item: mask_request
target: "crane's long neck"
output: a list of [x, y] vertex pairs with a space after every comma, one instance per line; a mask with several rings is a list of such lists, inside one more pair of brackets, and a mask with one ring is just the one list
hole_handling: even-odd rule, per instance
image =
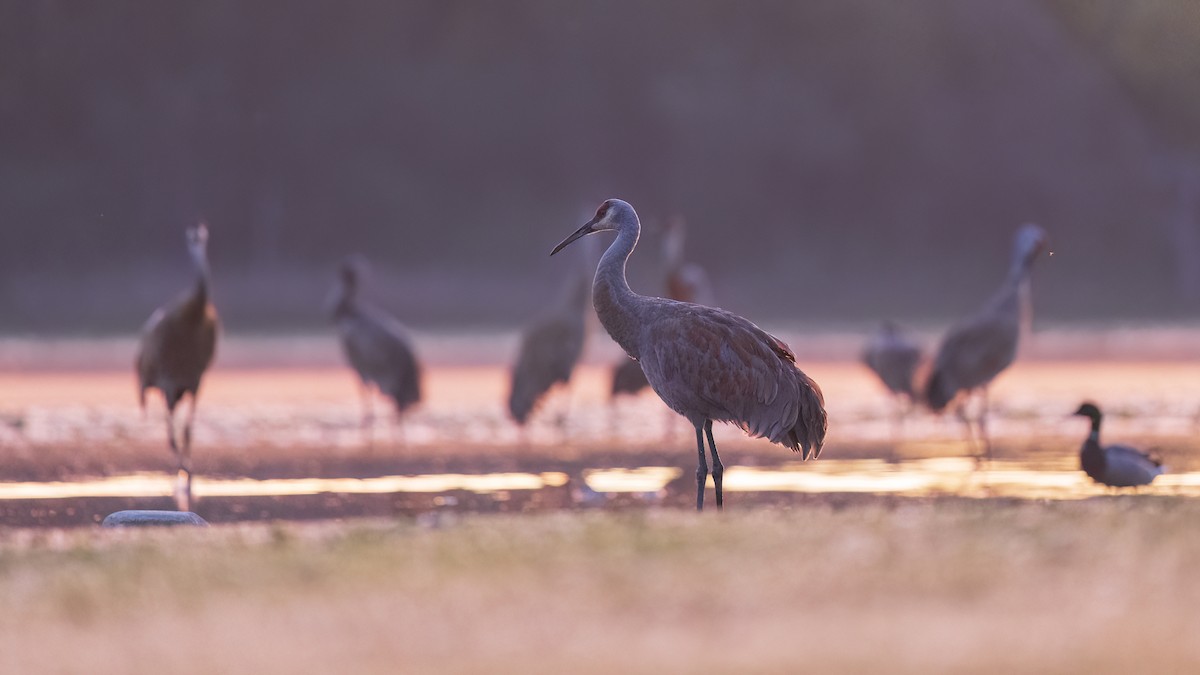
[[196, 246], [191, 249], [191, 254], [197, 274], [195, 285], [193, 289], [192, 296], [193, 301], [203, 306], [209, 301], [210, 291], [210, 269], [205, 249], [201, 246]]
[[626, 263], [638, 240], [640, 228], [636, 224], [620, 228], [615, 240], [603, 255], [598, 265], [593, 284], [593, 303], [601, 323], [612, 338], [633, 358], [639, 358], [638, 347], [639, 307], [645, 300], [630, 289], [625, 274]]
[[1032, 316], [1030, 285], [1030, 278], [1031, 266], [1021, 261], [1014, 261], [1007, 277], [990, 302], [985, 311], [990, 312], [999, 312], [1006, 316], [1010, 316], [1020, 331], [1025, 332], [1030, 328]]
[[332, 316], [335, 320], [350, 316], [357, 311], [357, 281], [343, 278], [338, 283], [330, 304]]

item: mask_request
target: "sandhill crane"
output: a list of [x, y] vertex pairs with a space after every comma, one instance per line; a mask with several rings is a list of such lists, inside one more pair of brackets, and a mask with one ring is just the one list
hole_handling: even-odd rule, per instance
[[699, 463], [696, 475], [698, 511], [703, 508], [704, 489], [709, 471], [703, 446], [706, 435], [710, 450], [717, 508], [723, 507], [723, 470], [713, 438], [712, 421], [732, 422], [755, 437], [763, 437], [802, 453], [802, 460], [819, 456], [828, 427], [822, 394], [816, 383], [795, 366], [795, 356], [787, 345], [743, 318], [720, 309], [672, 300], [638, 295], [629, 288], [624, 267], [640, 236], [640, 222], [632, 206], [620, 199], [609, 199], [601, 205], [594, 217], [555, 247], [551, 256], [585, 235], [601, 231], [615, 231], [617, 236], [599, 262], [593, 284], [593, 303], [602, 325], [631, 358], [639, 361], [653, 389], [670, 408], [688, 419], [695, 428]]
[[915, 399], [914, 384], [914, 375], [922, 356], [921, 348], [906, 335], [897, 324], [891, 321], [885, 321], [877, 334], [871, 337], [863, 351], [862, 360], [878, 377], [891, 394], [911, 402]]
[[[993, 379], [1014, 361], [1020, 335], [1031, 321], [1030, 282], [1032, 264], [1046, 246], [1046, 233], [1037, 225], [1027, 224], [1018, 229], [1009, 274], [997, 292], [979, 313], [952, 327], [943, 338], [923, 392], [923, 397], [932, 411], [939, 412], [959, 396], [979, 391], [982, 399], [981, 410], [976, 422], [984, 448], [983, 456], [990, 459], [991, 448], [986, 429], [987, 402], [987, 388]], [[965, 401], [959, 400], [958, 413], [966, 426], [969, 438], [975, 437], [965, 410]]]
[[892, 417], [892, 434], [894, 443], [906, 416], [912, 409], [916, 398], [914, 381], [916, 370], [923, 357], [921, 348], [904, 333], [897, 324], [891, 321], [884, 321], [879, 331], [869, 339], [862, 354], [862, 361], [881, 381], [896, 402], [895, 411]]
[[[216, 310], [210, 298], [210, 274], [206, 251], [208, 230], [203, 222], [186, 230], [187, 247], [197, 272], [196, 283], [180, 297], [156, 310], [144, 325], [135, 364], [139, 383], [139, 403], [145, 411], [145, 394], [148, 389], [157, 388], [163, 393], [167, 410], [166, 419], [169, 445], [179, 464], [175, 497], [180, 511], [190, 511], [192, 475], [190, 448], [196, 401], [202, 377], [214, 357], [219, 322]], [[176, 407], [187, 394], [191, 398], [181, 435], [177, 434], [174, 415]]]
[[583, 350], [586, 330], [586, 309], [589, 281], [585, 274], [577, 274], [568, 286], [562, 302], [533, 322], [522, 334], [517, 359], [511, 373], [511, 384], [508, 402], [510, 415], [522, 427], [544, 395], [556, 384], [567, 384]]
[[405, 329], [394, 317], [358, 298], [359, 283], [366, 270], [366, 260], [359, 256], [352, 256], [342, 261], [331, 304], [331, 316], [337, 328], [345, 356], [360, 378], [360, 388], [363, 405], [363, 428], [369, 432], [373, 419], [371, 400], [374, 388], [393, 401], [398, 416], [420, 401], [420, 368]]
[[1156, 477], [1164, 472], [1164, 468], [1160, 460], [1128, 446], [1120, 445], [1101, 446], [1099, 438], [1102, 415], [1095, 403], [1085, 402], [1072, 414], [1087, 417], [1091, 420], [1091, 430], [1080, 451], [1081, 469], [1097, 483], [1113, 487], [1134, 487], [1150, 484]]

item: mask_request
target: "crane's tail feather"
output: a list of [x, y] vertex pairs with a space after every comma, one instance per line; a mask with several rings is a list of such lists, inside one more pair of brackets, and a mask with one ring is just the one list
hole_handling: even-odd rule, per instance
[[941, 412], [955, 396], [957, 392], [946, 380], [945, 374], [939, 369], [935, 368], [930, 374], [922, 393], [922, 397], [929, 408], [934, 412]]
[[421, 398], [419, 373], [414, 368], [404, 377], [399, 380], [387, 393], [394, 402], [397, 413], [402, 413], [412, 406], [420, 402]]
[[795, 451], [802, 451], [802, 460], [817, 459], [823, 447], [828, 427], [827, 415], [824, 406], [823, 395], [817, 383], [798, 369], [796, 371], [799, 377], [799, 402], [797, 420], [789, 431], [785, 444]]

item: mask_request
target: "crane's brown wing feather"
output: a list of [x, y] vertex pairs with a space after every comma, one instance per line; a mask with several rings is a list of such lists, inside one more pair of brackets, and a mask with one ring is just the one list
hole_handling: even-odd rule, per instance
[[[651, 358], [642, 362], [655, 391], [674, 409], [692, 419], [703, 418], [734, 423], [752, 435], [764, 437], [796, 449], [800, 440], [823, 439], [825, 423], [822, 397], [814, 382], [795, 367], [793, 353], [787, 345], [746, 320], [723, 310], [676, 303], [650, 324], [647, 344], [653, 345]], [[807, 430], [799, 436], [793, 431], [798, 422], [821, 427], [810, 434]]]

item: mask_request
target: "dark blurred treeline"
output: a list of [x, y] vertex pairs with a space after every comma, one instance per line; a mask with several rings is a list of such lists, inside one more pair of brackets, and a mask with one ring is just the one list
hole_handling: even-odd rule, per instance
[[[1051, 231], [1057, 255], [1038, 268], [1035, 295], [1043, 318], [1190, 317], [1200, 298], [1200, 6], [1188, 0], [909, 0], [562, 2], [551, 1], [198, 2], [2, 0], [0, 12], [0, 330], [130, 330], [188, 279], [181, 229], [200, 217], [210, 222], [218, 300], [232, 329], [314, 325], [337, 258], [361, 250], [376, 262], [375, 296], [415, 324], [515, 324], [537, 310], [572, 264], [546, 255], [605, 196], [622, 196], [637, 206], [647, 226], [677, 212], [690, 222], [689, 256], [708, 267], [723, 305], [762, 320], [939, 319], [969, 311], [995, 287], [1006, 266], [1011, 233], [1021, 221], [1037, 220]], [[650, 228], [630, 270], [640, 291], [657, 291], [657, 242]]]

